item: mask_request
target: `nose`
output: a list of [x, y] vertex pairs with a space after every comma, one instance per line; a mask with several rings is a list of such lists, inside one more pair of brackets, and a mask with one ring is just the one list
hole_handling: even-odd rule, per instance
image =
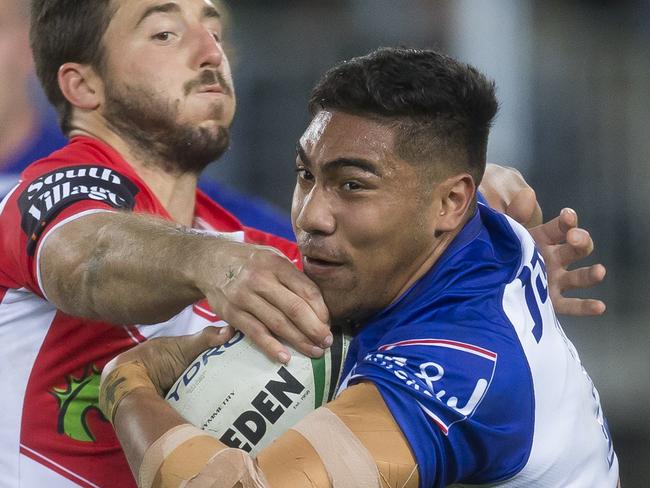
[[296, 190], [296, 198], [294, 198], [294, 207], [293, 211], [294, 215], [296, 231], [302, 231], [309, 234], [316, 235], [330, 235], [334, 233], [336, 229], [336, 221], [331, 202], [328, 197], [327, 191], [314, 185], [308, 193], [302, 193], [298, 187]]
[[220, 66], [224, 59], [224, 54], [221, 43], [213, 36], [212, 32], [201, 25], [196, 34], [197, 47], [196, 48], [195, 63], [198, 68], [216, 68]]

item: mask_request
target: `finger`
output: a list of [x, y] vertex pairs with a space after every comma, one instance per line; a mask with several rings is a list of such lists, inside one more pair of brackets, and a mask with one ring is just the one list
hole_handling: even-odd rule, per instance
[[332, 337], [329, 325], [329, 312], [325, 304], [321, 293], [317, 286], [305, 275], [294, 268], [289, 273], [284, 270], [279, 270], [277, 276], [282, 286], [266, 286], [259, 291], [261, 296], [286, 316], [288, 320], [317, 346], [327, 348], [332, 344]]
[[226, 342], [231, 339], [234, 333], [234, 329], [230, 326], [217, 327], [213, 326], [208, 326], [198, 333], [197, 335], [200, 341], [200, 345], [198, 347], [204, 351], [208, 349], [222, 345]]
[[276, 307], [287, 320], [276, 322], [279, 326], [275, 332], [292, 344], [296, 344], [292, 336], [291, 328], [298, 331], [307, 338], [311, 346], [326, 348], [332, 344], [332, 335], [328, 324], [322, 322], [315, 314], [313, 310], [301, 297], [285, 290], [269, 289], [264, 292], [262, 296]]
[[[256, 296], [251, 296], [247, 304], [247, 312], [254, 317], [270, 331], [273, 335], [289, 344], [302, 353], [310, 357], [320, 357], [323, 353], [323, 349], [304, 334], [301, 331], [292, 321], [270, 303], [263, 298]], [[299, 297], [295, 297], [297, 301]]]
[[559, 314], [575, 316], [594, 316], [601, 315], [606, 311], [606, 307], [605, 303], [599, 300], [590, 299], [568, 298], [563, 297], [555, 302], [554, 303], [555, 311]]
[[332, 342], [332, 336], [329, 326], [318, 319], [313, 310], [302, 298], [286, 290], [267, 288], [261, 295], [270, 304], [279, 311], [282, 318], [270, 323], [262, 319], [265, 315], [259, 312], [254, 313], [262, 322], [270, 326], [276, 334], [307, 355], [313, 356], [314, 352], [310, 352], [305, 348], [328, 348]]
[[557, 217], [543, 224], [530, 229], [529, 232], [538, 245], [558, 244], [565, 243], [568, 231], [577, 225], [577, 214], [571, 208], [564, 208]]
[[285, 364], [290, 360], [291, 355], [287, 347], [271, 334], [265, 325], [248, 312], [240, 311], [227, 319], [230, 325], [244, 333], [266, 356], [273, 361], [278, 361]]
[[527, 227], [533, 227], [542, 223], [542, 213], [541, 208], [538, 204], [536, 195], [533, 189], [528, 187], [529, 188], [524, 188], [518, 192], [507, 207], [506, 214], [521, 224]]
[[557, 250], [558, 260], [561, 265], [565, 267], [573, 263], [590, 255], [593, 251], [594, 245], [590, 235], [586, 230], [574, 228], [567, 233], [567, 242], [559, 246]]
[[302, 272], [297, 270], [293, 265], [278, 271], [278, 276], [282, 283], [296, 295], [305, 301], [310, 307], [315, 315], [322, 324], [328, 324], [330, 319], [329, 315], [329, 311], [325, 303], [321, 292], [317, 285]]
[[563, 291], [577, 289], [589, 288], [597, 285], [603, 281], [606, 273], [605, 267], [599, 264], [586, 267], [584, 267], [564, 273], [559, 287]]
[[333, 341], [328, 324], [322, 321], [308, 302], [292, 290], [297, 290], [313, 302], [321, 302], [326, 314], [327, 312], [319, 290], [314, 283], [287, 261], [273, 256], [269, 262], [269, 253], [257, 255], [263, 265], [255, 266], [245, 270], [238, 279], [230, 282], [211, 300], [216, 303], [212, 310], [220, 310], [220, 315], [234, 327], [244, 330], [233, 318], [233, 314], [240, 312], [247, 312], [259, 322], [273, 329], [278, 329], [279, 333], [304, 352], [304, 344], [288, 331], [292, 327], [311, 341], [310, 347], [329, 347]]
[[194, 334], [186, 336], [181, 336], [168, 339], [177, 345], [183, 356], [188, 362], [193, 360], [202, 353], [210, 348], [219, 346], [226, 342], [232, 335], [232, 331], [230, 327], [221, 328], [209, 326]]
[[560, 229], [565, 235], [569, 230], [578, 226], [578, 216], [576, 212], [571, 208], [566, 207], [561, 210], [559, 215], [560, 221]]

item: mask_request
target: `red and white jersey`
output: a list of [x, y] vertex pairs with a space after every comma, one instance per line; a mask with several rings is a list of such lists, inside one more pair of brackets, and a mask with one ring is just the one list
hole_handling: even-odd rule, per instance
[[[3, 349], [0, 360], [3, 393], [0, 405], [0, 487], [136, 487], [111, 425], [98, 410], [98, 392], [100, 373], [105, 364], [119, 353], [150, 337], [188, 334], [221, 322], [204, 301], [188, 307], [167, 322], [148, 326], [131, 325], [119, 326], [76, 318], [59, 311], [47, 298], [41, 287], [40, 273], [47, 273], [47, 269], [39, 269], [39, 250], [54, 229], [89, 213], [111, 211], [130, 211], [170, 218], [163, 206], [126, 161], [110, 147], [94, 139], [77, 136], [68, 146], [26, 168], [20, 182], [0, 204], [0, 343]], [[194, 227], [199, 230], [226, 236], [239, 241], [275, 246], [298, 264], [298, 251], [294, 243], [243, 226], [231, 215], [197, 190]]]

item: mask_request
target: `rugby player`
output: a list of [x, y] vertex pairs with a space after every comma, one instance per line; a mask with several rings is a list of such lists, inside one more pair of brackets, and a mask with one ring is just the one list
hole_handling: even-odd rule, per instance
[[100, 398], [104, 414], [112, 421], [140, 487], [439, 487], [459, 484], [516, 487], [617, 487], [619, 467], [597, 392], [558, 322], [549, 296], [545, 264], [528, 232], [514, 221], [477, 202], [477, 187], [483, 178], [489, 129], [498, 107], [493, 84], [473, 68], [434, 51], [385, 48], [339, 64], [323, 76], [311, 95], [313, 119], [297, 145], [297, 178], [292, 207], [292, 218], [305, 273], [320, 287], [334, 326], [348, 328], [354, 335], [343, 372], [345, 378], [335, 401], [313, 412], [259, 454], [255, 461], [241, 449], [231, 448], [185, 422], [160, 396], [203, 349], [220, 343], [229, 334], [206, 330], [198, 336], [147, 343], [120, 355], [103, 370]]
[[[28, 167], [0, 207], [0, 343], [7, 347], [0, 358], [5, 391], [0, 427], [4, 441], [0, 450], [1, 480], [12, 486], [132, 486], [133, 480], [112, 427], [98, 411], [99, 373], [110, 359], [150, 337], [191, 334], [225, 320], [242, 330], [273, 358], [285, 362], [290, 358], [278, 335], [306, 355], [317, 356], [330, 344], [329, 314], [316, 283], [295, 268], [301, 259], [296, 245], [244, 226], [195, 188], [199, 171], [228, 147], [228, 131], [236, 106], [228, 60], [222, 49], [220, 12], [205, 0], [94, 0], [34, 0], [31, 35], [37, 72], [47, 95], [59, 113], [63, 130], [71, 139], [69, 145]], [[564, 288], [593, 281], [597, 268], [566, 272], [567, 261], [558, 262], [557, 298]], [[587, 233], [570, 230], [581, 241], [567, 247], [579, 254], [590, 251], [592, 243]], [[591, 302], [562, 302], [579, 314], [595, 305]], [[498, 197], [516, 208], [521, 191]], [[522, 192], [530, 204], [530, 189]]]

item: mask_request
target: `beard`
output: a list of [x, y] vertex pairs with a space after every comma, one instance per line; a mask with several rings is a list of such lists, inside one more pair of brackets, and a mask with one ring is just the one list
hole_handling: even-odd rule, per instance
[[[220, 158], [229, 147], [229, 127], [220, 125], [216, 128], [199, 127], [178, 122], [180, 100], [163, 99], [158, 93], [146, 87], [126, 85], [119, 87], [112, 81], [106, 80], [106, 99], [104, 116], [111, 128], [135, 148], [136, 154], [142, 155], [144, 164], [153, 164], [170, 174], [200, 174], [210, 162]], [[219, 104], [215, 104], [208, 119], [215, 120], [222, 119], [223, 107]], [[218, 74], [212, 76], [221, 82], [226, 95], [231, 95], [232, 91]], [[190, 86], [197, 86], [200, 80], [194, 80], [186, 85], [186, 95]]]

